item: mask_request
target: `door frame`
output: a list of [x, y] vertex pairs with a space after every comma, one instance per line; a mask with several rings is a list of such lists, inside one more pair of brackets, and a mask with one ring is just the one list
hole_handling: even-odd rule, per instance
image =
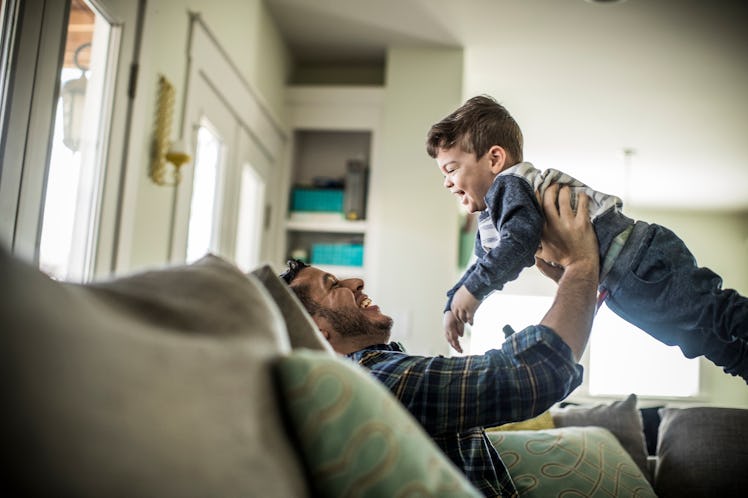
[[[44, 202], [52, 143], [54, 122], [71, 0], [7, 0], [4, 6], [11, 15], [4, 19], [4, 44], [11, 46], [11, 56], [3, 68], [8, 91], [2, 103], [3, 131], [0, 143], [0, 240], [13, 254], [38, 264]], [[119, 35], [118, 57], [113, 68], [115, 78], [108, 137], [103, 164], [105, 169], [97, 210], [98, 225], [95, 236], [91, 277], [111, 274], [116, 267], [121, 223], [124, 182], [133, 105], [135, 99], [143, 22], [146, 0], [89, 0]]]

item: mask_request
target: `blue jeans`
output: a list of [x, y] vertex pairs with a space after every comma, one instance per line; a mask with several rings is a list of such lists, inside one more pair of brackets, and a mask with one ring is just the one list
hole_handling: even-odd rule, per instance
[[612, 311], [665, 344], [679, 346], [685, 356], [691, 358], [702, 355], [723, 368], [729, 374], [741, 376], [748, 382], [748, 299], [731, 289], [722, 290], [722, 278], [709, 269], [698, 267], [695, 259], [682, 240], [667, 228], [654, 224], [637, 222], [631, 235], [616, 261], [609, 275], [601, 285], [608, 290], [607, 305]]

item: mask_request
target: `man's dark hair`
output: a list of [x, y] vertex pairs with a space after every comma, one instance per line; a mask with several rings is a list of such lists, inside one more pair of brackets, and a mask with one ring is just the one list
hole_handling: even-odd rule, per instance
[[291, 259], [287, 261], [287, 267], [285, 271], [280, 274], [280, 278], [285, 281], [296, 295], [309, 314], [313, 316], [319, 311], [320, 307], [316, 302], [312, 300], [309, 294], [308, 286], [298, 284], [294, 285], [293, 281], [303, 269], [309, 267], [309, 265], [298, 259]]
[[287, 267], [285, 271], [280, 274], [280, 278], [290, 285], [291, 283], [296, 277], [300, 271], [304, 268], [309, 267], [309, 265], [300, 260], [296, 259], [289, 259], [287, 262]]
[[455, 111], [431, 127], [427, 136], [426, 146], [427, 152], [432, 158], [436, 158], [440, 149], [449, 149], [458, 144], [466, 152], [475, 154], [477, 158], [481, 157], [494, 145], [498, 145], [504, 148], [514, 163], [523, 162], [523, 138], [521, 130], [516, 122], [506, 109], [490, 96], [482, 95], [471, 98]]

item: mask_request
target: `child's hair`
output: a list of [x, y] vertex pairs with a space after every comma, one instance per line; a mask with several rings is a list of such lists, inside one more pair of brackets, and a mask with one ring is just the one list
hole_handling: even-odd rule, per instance
[[504, 148], [515, 164], [521, 162], [523, 158], [523, 138], [521, 130], [516, 122], [505, 108], [488, 95], [481, 95], [469, 99], [458, 109], [431, 127], [427, 136], [426, 146], [428, 154], [433, 158], [437, 157], [439, 149], [448, 149], [458, 144], [465, 152], [475, 153], [478, 158], [482, 157], [493, 145], [498, 145]]

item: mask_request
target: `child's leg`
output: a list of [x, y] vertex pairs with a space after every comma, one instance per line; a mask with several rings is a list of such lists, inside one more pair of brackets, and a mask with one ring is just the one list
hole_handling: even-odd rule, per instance
[[630, 267], [623, 275], [615, 290], [610, 293], [607, 302], [613, 311], [664, 343], [681, 347], [685, 355], [690, 357], [704, 355], [730, 373], [748, 378], [748, 299], [732, 290], [722, 290], [722, 279], [709, 269], [697, 267], [695, 259], [682, 241], [668, 229], [655, 225], [650, 225], [637, 250], [630, 253], [630, 259], [624, 262]]

